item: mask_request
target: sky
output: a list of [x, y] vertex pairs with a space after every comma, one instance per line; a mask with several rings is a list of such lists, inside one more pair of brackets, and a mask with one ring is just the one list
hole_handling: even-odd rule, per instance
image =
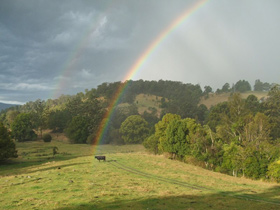
[[[182, 15], [187, 10], [202, 1], [190, 0], [90, 0], [0, 0], [0, 102], [21, 104], [39, 99], [45, 100], [57, 98], [62, 94], [68, 94], [73, 95], [86, 89], [92, 89], [105, 82], [115, 82], [124, 80], [132, 67], [149, 47], [172, 22]], [[215, 90], [222, 87], [226, 83], [232, 84], [240, 80], [248, 80], [253, 87], [255, 80], [259, 79], [264, 82], [275, 83], [280, 83], [279, 73], [280, 59], [280, 0], [209, 0], [196, 10], [177, 27], [170, 32], [146, 58], [144, 64], [128, 79], [137, 80], [171, 80], [186, 83], [199, 84], [203, 90], [205, 85], [209, 85]]]

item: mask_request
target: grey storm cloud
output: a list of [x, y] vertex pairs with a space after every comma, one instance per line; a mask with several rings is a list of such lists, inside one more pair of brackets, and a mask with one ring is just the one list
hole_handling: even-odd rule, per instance
[[[88, 1], [64, 0], [59, 1], [51, 0], [1, 0], [0, 8], [0, 101], [22, 103], [40, 98], [44, 100], [54, 96], [53, 92], [61, 94], [72, 94], [96, 87], [103, 82], [111, 82], [123, 80], [131, 67], [155, 39], [177, 18], [185, 11], [200, 1], [194, 0], [153, 0], [149, 1], [121, 0]], [[202, 86], [209, 85], [215, 88], [219, 88], [226, 82], [233, 83], [241, 79], [245, 79], [252, 83], [257, 79], [267, 82], [279, 83], [279, 73], [280, 29], [279, 25], [280, 13], [280, 2], [276, 0], [269, 0], [219, 1], [209, 0], [169, 35], [151, 54], [138, 72], [132, 79], [140, 79], [155, 80], [164, 79], [180, 81], [187, 83], [198, 83]]]

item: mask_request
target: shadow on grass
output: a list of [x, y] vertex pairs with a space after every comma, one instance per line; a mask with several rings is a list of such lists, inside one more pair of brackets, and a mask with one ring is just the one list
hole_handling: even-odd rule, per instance
[[230, 209], [252, 209], [256, 210], [275, 209], [280, 209], [280, 200], [275, 199], [275, 196], [279, 196], [280, 191], [280, 187], [271, 188], [271, 189], [264, 193], [258, 194], [248, 194], [240, 192], [222, 192], [216, 193], [201, 193], [201, 195], [188, 195], [186, 190], [186, 195], [176, 196], [169, 196], [144, 198], [134, 199], [135, 200], [124, 199], [116, 200], [112, 202], [106, 202], [103, 200], [109, 200], [108, 198], [100, 197], [96, 196], [95, 199], [88, 203], [81, 203], [76, 205], [57, 208], [57, 210], [72, 210], [76, 209], [85, 210], [98, 209], [96, 210], [117, 209], [125, 210], [132, 209], [159, 210], [166, 209], [164, 210], [185, 209], [215, 209], [219, 210]]
[[[53, 161], [57, 162], [70, 160], [76, 158], [80, 157], [82, 156], [72, 155], [66, 155], [68, 156], [64, 156], [48, 157], [32, 159], [28, 160], [29, 159], [15, 160], [9, 160], [1, 163], [0, 166], [0, 176], [20, 175], [23, 174], [28, 173], [31, 172], [26, 170], [27, 167], [34, 167], [39, 166], [45, 164], [49, 162], [53, 162]], [[62, 167], [73, 165], [87, 164], [85, 163], [77, 163], [73, 164], [68, 164], [51, 167], [42, 169], [34, 170], [32, 170], [32, 174], [33, 172], [44, 171], [49, 170], [53, 168]]]

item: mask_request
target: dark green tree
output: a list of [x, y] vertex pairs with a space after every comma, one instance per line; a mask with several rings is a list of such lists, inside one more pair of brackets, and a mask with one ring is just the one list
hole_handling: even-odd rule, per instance
[[251, 94], [252, 95], [249, 95], [245, 101], [245, 107], [246, 109], [254, 114], [255, 114], [260, 111], [261, 111], [261, 105], [257, 97], [256, 96]]
[[154, 134], [150, 136], [144, 140], [143, 144], [145, 148], [151, 152], [155, 153], [153, 154], [157, 154], [159, 153], [158, 148], [159, 139], [154, 135]]
[[30, 114], [26, 113], [22, 113], [18, 115], [17, 116], [12, 124], [11, 128], [12, 130], [12, 137], [16, 140], [20, 142], [32, 140], [34, 140], [38, 137], [37, 136], [33, 129], [32, 120]]
[[259, 79], [255, 81], [254, 90], [255, 91], [269, 91], [271, 89], [271, 85], [270, 84], [266, 82], [265, 83], [261, 82]]
[[42, 132], [43, 130], [46, 126], [46, 121], [43, 114], [45, 107], [45, 102], [39, 99], [34, 102], [33, 103], [33, 109], [31, 113], [31, 115], [33, 123], [34, 128], [40, 133], [40, 137], [42, 140]]
[[202, 124], [204, 124], [208, 113], [209, 112], [206, 106], [207, 105], [201, 104], [197, 107], [196, 111], [196, 115], [195, 116], [199, 123], [200, 122]]
[[159, 120], [159, 118], [157, 116], [157, 110], [154, 108], [149, 109], [152, 111], [150, 112], [144, 111], [144, 114], [143, 112], [142, 116], [148, 123], [149, 128], [154, 128], [154, 126]]
[[221, 91], [222, 92], [226, 93], [231, 91], [229, 83], [225, 83], [222, 88]]
[[[104, 115], [105, 110], [103, 106], [102, 102], [93, 97], [94, 98], [87, 98], [84, 94], [79, 94], [72, 98], [66, 105], [66, 112], [70, 113], [71, 118], [72, 118], [71, 122], [67, 125], [66, 131], [67, 135], [72, 138], [73, 143], [90, 143], [94, 140]], [[76, 127], [79, 127], [79, 132], [72, 129]], [[78, 136], [81, 136], [82, 138], [78, 140]], [[73, 121], [78, 120], [77, 124]], [[81, 128], [82, 125], [85, 125], [85, 127]]]
[[88, 128], [89, 124], [87, 118], [83, 116], [78, 115], [78, 116], [73, 117], [66, 130], [65, 129], [67, 137], [69, 138], [71, 143], [81, 144], [82, 143], [87, 143], [87, 139], [89, 135], [89, 130]]
[[17, 151], [15, 145], [15, 143], [13, 142], [7, 129], [3, 124], [4, 123], [0, 122], [0, 161], [6, 160], [6, 159], [10, 158], [14, 158], [18, 157], [17, 155]]
[[63, 130], [67, 127], [67, 123], [68, 124], [70, 120], [71, 122], [71, 117], [70, 113], [67, 110], [63, 109], [65, 110], [61, 110], [51, 111], [49, 114], [47, 124], [48, 122], [48, 128], [52, 129], [53, 132], [63, 132]]
[[50, 134], [46, 133], [47, 134], [43, 134], [42, 138], [44, 142], [51, 142], [52, 138], [52, 136]]
[[203, 95], [208, 96], [210, 92], [211, 94], [213, 91], [211, 86], [204, 86], [204, 90]]
[[254, 179], [265, 178], [265, 177], [267, 173], [269, 162], [270, 161], [266, 159], [260, 151], [255, 150], [251, 150], [251, 151], [248, 156], [244, 161], [243, 163], [244, 165], [244, 175], [246, 176]]
[[155, 135], [159, 140], [159, 150], [160, 152], [164, 152], [164, 148], [163, 150], [166, 140], [167, 142], [166, 135], [166, 130], [168, 126], [172, 121], [176, 120], [180, 120], [182, 118], [178, 115], [174, 114], [167, 113], [169, 114], [164, 115], [161, 121], [158, 122], [155, 126]]
[[148, 130], [149, 132], [148, 125], [148, 124], [141, 116], [137, 115], [131, 115], [133, 116], [129, 116], [122, 124], [120, 130], [120, 132], [125, 143], [129, 144], [130, 143], [142, 143], [144, 140], [148, 135]]
[[188, 154], [189, 150], [188, 144], [189, 144], [187, 137], [187, 136], [189, 132], [187, 122], [183, 120], [173, 120], [168, 126], [166, 130], [166, 140], [163, 146], [163, 150], [168, 153], [172, 154], [172, 158], [176, 158], [177, 156], [180, 160], [181, 159], [187, 154]]
[[244, 80], [239, 80], [234, 86], [234, 91], [236, 92], [240, 92], [242, 93], [247, 91], [251, 91], [251, 86], [249, 82]]
[[263, 91], [263, 82], [261, 82], [258, 78], [255, 82], [254, 89], [254, 91]]
[[280, 138], [280, 108], [279, 110], [280, 104], [280, 86], [278, 85], [276, 85], [270, 90], [268, 94], [268, 98], [264, 103], [265, 110], [265, 114], [269, 117], [269, 119], [271, 126], [271, 137], [274, 139]]
[[227, 115], [229, 115], [229, 109], [228, 102], [223, 102], [211, 107], [211, 108], [208, 115], [207, 114], [206, 121], [207, 125], [211, 128], [210, 129], [216, 132], [216, 129], [218, 125], [222, 124], [222, 116]]

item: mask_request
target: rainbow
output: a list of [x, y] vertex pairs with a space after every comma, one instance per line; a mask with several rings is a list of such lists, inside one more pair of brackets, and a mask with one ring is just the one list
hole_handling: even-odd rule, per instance
[[104, 136], [108, 129], [108, 125], [113, 115], [116, 106], [119, 102], [123, 95], [129, 83], [129, 80], [133, 78], [133, 77], [139, 70], [144, 64], [149, 57], [157, 48], [168, 36], [170, 34], [177, 28], [182, 24], [193, 14], [209, 1], [210, 0], [203, 0], [199, 1], [191, 7], [189, 8], [173, 21], [166, 29], [162, 31], [159, 35], [149, 46], [144, 52], [138, 59], [130, 69], [124, 79], [125, 82], [122, 83], [116, 91], [114, 96], [111, 101], [111, 102], [108, 107], [107, 111], [104, 116], [102, 122], [99, 127], [97, 134], [93, 142], [95, 146], [96, 145], [97, 145], [103, 140]]
[[93, 33], [98, 30], [98, 29], [106, 17], [105, 13], [106, 14], [110, 14], [110, 11], [115, 7], [113, 6], [117, 3], [113, 0], [112, 0], [105, 2], [104, 7], [107, 9], [95, 19], [88, 29], [85, 30], [80, 40], [79, 41], [73, 48], [67, 59], [62, 66], [62, 70], [60, 78], [58, 78], [58, 83], [54, 86], [56, 87], [49, 98], [58, 98], [64, 91], [64, 90], [67, 86], [67, 78], [71, 77], [77, 63], [77, 61], [82, 54], [86, 48], [90, 40]]

